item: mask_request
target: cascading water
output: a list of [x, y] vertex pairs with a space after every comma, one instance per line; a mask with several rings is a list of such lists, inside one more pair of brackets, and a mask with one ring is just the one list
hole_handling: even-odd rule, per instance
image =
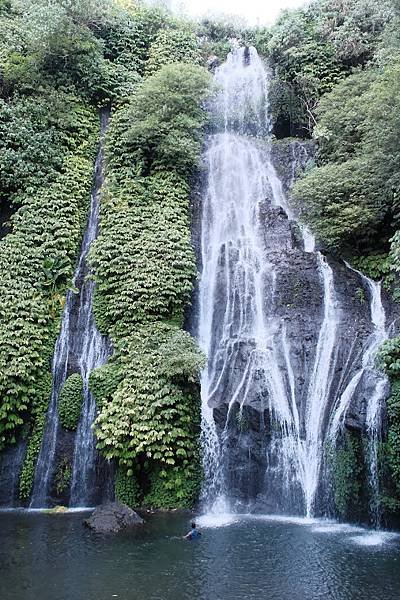
[[[357, 386], [350, 383], [359, 376], [355, 359], [345, 370], [350, 373], [350, 381], [343, 392], [337, 377], [337, 363], [343, 327], [341, 301], [335, 287], [335, 274], [327, 261], [315, 248], [314, 236], [306, 229], [301, 229], [308, 268], [313, 267], [322, 297], [318, 313], [312, 316], [315, 334], [302, 362], [292, 345], [293, 331], [287, 332], [294, 318], [283, 313], [277, 287], [284, 276], [279, 257], [293, 246], [288, 221], [294, 219], [271, 159], [270, 124], [268, 118], [268, 75], [254, 48], [238, 48], [230, 53], [227, 60], [215, 73], [217, 91], [210, 108], [215, 132], [209, 137], [205, 155], [207, 182], [203, 200], [201, 230], [201, 257], [202, 271], [199, 289], [199, 344], [209, 359], [201, 380], [202, 406], [202, 439], [204, 472], [203, 501], [205, 511], [224, 512], [241, 508], [244, 503], [231, 491], [238, 488], [245, 489], [247, 505], [261, 494], [268, 495], [272, 509], [313, 514], [320, 484], [325, 442], [329, 422], [338, 422], [337, 430], [346, 413], [343, 396], [350, 401]], [[240, 447], [242, 435], [253, 413], [254, 449], [247, 438], [242, 454], [257, 455], [257, 471], [238, 483], [243, 468], [231, 462], [230, 455]], [[381, 375], [374, 389], [379, 399], [371, 398], [367, 427], [372, 439], [379, 429], [379, 406], [384, 388]], [[385, 335], [383, 326], [366, 345], [360, 370], [365, 369]], [[364, 282], [371, 291], [371, 317], [375, 330], [377, 315], [377, 285], [364, 277]], [[265, 476], [262, 486], [255, 482], [262, 468]], [[330, 417], [332, 405], [336, 411]]]
[[381, 412], [383, 400], [387, 397], [389, 384], [387, 377], [378, 370], [375, 365], [375, 359], [378, 348], [388, 336], [388, 332], [386, 328], [386, 317], [381, 297], [381, 283], [373, 281], [346, 263], [347, 267], [359, 276], [370, 297], [371, 321], [373, 325], [373, 330], [370, 335], [363, 355], [361, 367], [355, 373], [348, 383], [333, 409], [332, 417], [329, 429], [329, 438], [334, 445], [337, 440], [352, 399], [357, 387], [363, 383], [369, 392], [369, 400], [366, 413], [366, 426], [368, 438], [369, 468], [369, 481], [371, 489], [371, 511], [375, 525], [379, 527], [380, 519], [379, 494], [378, 459], [378, 445], [381, 433]]
[[87, 226], [82, 243], [80, 256], [73, 279], [73, 287], [79, 290], [78, 294], [68, 289], [62, 320], [61, 330], [56, 343], [52, 367], [53, 387], [46, 421], [46, 425], [35, 473], [34, 488], [30, 507], [44, 507], [48, 505], [55, 468], [57, 444], [60, 431], [58, 412], [58, 397], [73, 364], [74, 371], [81, 374], [83, 381], [83, 400], [82, 411], [76, 434], [73, 458], [70, 500], [70, 506], [84, 506], [89, 504], [94, 490], [96, 449], [92, 427], [96, 411], [95, 401], [89, 389], [89, 376], [93, 369], [105, 363], [110, 352], [109, 343], [98, 331], [94, 322], [93, 307], [94, 281], [87, 277], [89, 273], [87, 258], [90, 247], [98, 232], [99, 206], [100, 191], [103, 181], [103, 165], [104, 143], [103, 139], [108, 120], [108, 114], [104, 111], [101, 115], [101, 141], [95, 165], [95, 174]]
[[[95, 183], [92, 193], [88, 223], [84, 238], [80, 260], [76, 272], [76, 280], [81, 279], [77, 324], [73, 352], [79, 359], [79, 369], [83, 382], [83, 401], [82, 412], [76, 434], [73, 461], [70, 500], [70, 507], [86, 506], [94, 486], [96, 450], [94, 434], [92, 428], [96, 414], [96, 402], [89, 388], [89, 376], [94, 369], [105, 364], [110, 354], [110, 345], [107, 339], [100, 334], [94, 321], [93, 308], [93, 301], [95, 282], [90, 278], [86, 278], [89, 273], [87, 257], [92, 242], [96, 239], [98, 232], [100, 201], [100, 193], [103, 182], [103, 145], [101, 143], [95, 167]], [[107, 121], [104, 119], [102, 131], [105, 131]]]

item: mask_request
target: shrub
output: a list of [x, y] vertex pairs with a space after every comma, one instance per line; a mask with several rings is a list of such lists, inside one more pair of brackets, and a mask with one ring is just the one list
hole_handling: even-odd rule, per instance
[[65, 429], [76, 430], [80, 417], [82, 408], [83, 396], [83, 381], [81, 375], [78, 373], [74, 373], [67, 378], [61, 389], [58, 402], [58, 411], [61, 424]]

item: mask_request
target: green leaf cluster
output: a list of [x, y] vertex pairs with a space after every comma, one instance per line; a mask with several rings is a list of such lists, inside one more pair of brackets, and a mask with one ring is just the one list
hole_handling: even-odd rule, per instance
[[118, 501], [132, 508], [137, 507], [140, 503], [140, 486], [133, 472], [128, 475], [127, 469], [122, 467], [118, 467], [115, 482], [115, 496]]
[[146, 67], [147, 74], [153, 74], [158, 71], [161, 67], [173, 63], [201, 64], [200, 44], [194, 27], [190, 23], [177, 21], [175, 26], [168, 29], [160, 29], [149, 50], [149, 58]]
[[277, 132], [284, 125], [290, 135], [302, 134], [307, 135], [311, 134], [317, 122], [316, 111], [320, 97], [333, 89], [336, 84], [358, 66], [365, 66], [379, 47], [381, 34], [393, 19], [394, 13], [390, 0], [378, 4], [372, 0], [348, 0], [341, 2], [334, 0], [315, 0], [306, 6], [295, 10], [283, 12], [274, 25], [262, 35], [263, 31], [258, 31], [254, 37], [257, 46], [262, 53], [269, 57], [276, 77], [272, 97], [272, 116], [276, 123]]
[[[95, 422], [95, 429], [99, 447], [107, 459], [117, 458], [120, 464], [131, 468], [136, 458], [144, 457], [170, 465], [180, 464], [188, 465], [196, 450], [196, 404], [198, 398], [195, 392], [196, 388], [185, 382], [186, 377], [182, 380], [182, 370], [190, 373], [190, 378], [195, 379], [203, 363], [203, 357], [188, 333], [180, 332], [177, 327], [161, 322], [156, 322], [136, 328], [121, 344], [119, 349], [121, 368], [124, 373], [124, 378], [113, 395], [112, 400], [103, 402], [102, 409]], [[167, 372], [163, 363], [167, 349], [180, 357], [180, 369]], [[182, 356], [188, 356], [188, 365], [182, 364]]]
[[[319, 166], [308, 173], [296, 185], [294, 191], [295, 201], [304, 220], [308, 222], [321, 240], [328, 248], [349, 253], [369, 254], [382, 250], [387, 252], [389, 239], [398, 223], [398, 200], [400, 193], [400, 180], [398, 175], [400, 166], [400, 153], [397, 141], [400, 134], [399, 104], [400, 80], [400, 62], [386, 66], [382, 69], [356, 73], [342, 82], [322, 98], [317, 112], [319, 119], [315, 131], [319, 144]], [[395, 263], [397, 238], [393, 240], [394, 251], [393, 258]]]
[[66, 456], [62, 456], [58, 463], [55, 471], [54, 480], [54, 489], [57, 495], [60, 496], [68, 490], [71, 481], [72, 475], [72, 467], [70, 459]]
[[209, 92], [210, 76], [204, 68], [185, 63], [164, 66], [158, 72], [144, 80], [137, 90], [130, 103], [115, 115], [108, 140], [108, 147], [113, 150], [108, 154], [109, 166], [113, 171], [113, 176], [119, 179], [136, 177], [139, 173], [146, 176], [151, 172], [166, 170], [180, 174], [186, 178], [191, 172], [201, 150], [201, 129], [205, 124], [207, 116], [201, 104]]
[[388, 424], [386, 434], [386, 439], [382, 446], [382, 464], [381, 469], [383, 470], [385, 489], [384, 499], [389, 510], [398, 510], [400, 503], [400, 337], [395, 337], [385, 341], [380, 348], [377, 359], [379, 366], [384, 369], [390, 378], [391, 386], [391, 392], [387, 402], [387, 410]]
[[58, 412], [61, 424], [65, 429], [76, 430], [80, 417], [82, 408], [83, 396], [83, 381], [81, 375], [78, 373], [72, 373], [66, 380], [61, 389], [58, 402]]
[[140, 494], [135, 493], [135, 504], [155, 485], [155, 472], [177, 469], [182, 475], [173, 479], [178, 487], [164, 505], [188, 503], [189, 495], [182, 491], [194, 483], [198, 452], [199, 414], [198, 373], [205, 360], [190, 335], [182, 330], [184, 311], [190, 300], [196, 271], [189, 224], [189, 181], [201, 147], [201, 128], [206, 120], [201, 104], [209, 88], [209, 76], [201, 67], [185, 63], [164, 65], [139, 86], [131, 101], [120, 107], [111, 123], [106, 149], [107, 173], [102, 199], [100, 234], [91, 251], [90, 260], [96, 274], [96, 289], [94, 309], [97, 324], [113, 341], [114, 355], [109, 363], [92, 374], [89, 384], [101, 409], [94, 425], [98, 446], [106, 458], [116, 460], [119, 465], [116, 487], [126, 490], [117, 493], [121, 496], [130, 496], [131, 479], [136, 472], [140, 482]]
[[30, 94], [42, 84], [55, 88], [66, 86], [93, 102], [103, 105], [108, 101], [114, 101], [131, 94], [148, 59], [149, 49], [160, 27], [168, 26], [170, 18], [166, 12], [159, 8], [107, 0], [63, 0], [56, 2], [49, 0], [11, 0], [11, 10], [0, 16], [0, 63], [3, 75], [2, 84], [5, 95], [11, 95], [16, 89]]
[[166, 468], [159, 467], [153, 470], [150, 475], [150, 492], [143, 498], [143, 505], [147, 507], [169, 509], [178, 508], [185, 509], [193, 507], [197, 499], [200, 492], [201, 482], [201, 466], [200, 461], [194, 462], [187, 469], [179, 466]]
[[364, 482], [364, 471], [362, 443], [358, 436], [354, 433], [346, 430], [339, 442], [338, 447], [330, 447], [328, 450], [328, 458], [333, 485], [333, 492], [335, 507], [339, 515], [343, 518], [359, 518], [362, 507], [362, 498], [361, 498]]
[[395, 279], [391, 257], [385, 253], [376, 252], [362, 256], [356, 256], [352, 258], [352, 263], [355, 268], [374, 280], [383, 281], [383, 284], [386, 289], [390, 289]]
[[151, 318], [181, 313], [190, 298], [195, 270], [195, 263], [190, 240], [189, 220], [187, 203], [189, 190], [186, 183], [173, 173], [159, 173], [153, 176], [134, 180], [117, 189], [110, 183], [103, 198], [104, 216], [101, 223], [106, 234], [100, 235], [94, 246], [91, 259], [97, 274], [97, 287], [94, 308], [97, 322], [104, 331], [115, 325], [121, 333], [135, 323]]
[[387, 457], [398, 500], [400, 497], [400, 379], [397, 379], [392, 382], [391, 394], [387, 402], [389, 425], [387, 439]]
[[[72, 274], [82, 232], [83, 221], [87, 210], [91, 184], [96, 131], [96, 120], [88, 110], [80, 134], [84, 136], [75, 152], [65, 154], [63, 168], [52, 184], [37, 188], [31, 186], [29, 195], [24, 195], [24, 201], [12, 219], [12, 231], [0, 243], [0, 262], [3, 266], [0, 294], [0, 446], [12, 438], [16, 427], [22, 424], [24, 415], [37, 394], [35, 383], [50, 366], [45, 361], [45, 348], [53, 336], [52, 321], [59, 318], [64, 301], [65, 287]], [[63, 272], [49, 285], [49, 260], [55, 265], [63, 265]]]
[[377, 362], [380, 367], [384, 369], [390, 378], [394, 380], [400, 379], [400, 336], [388, 339], [380, 346], [377, 358]]
[[89, 388], [94, 397], [98, 410], [101, 410], [104, 401], [106, 400], [110, 401], [119, 384], [120, 384], [124, 376], [114, 355], [110, 358], [109, 362], [95, 369], [90, 373], [89, 380]]

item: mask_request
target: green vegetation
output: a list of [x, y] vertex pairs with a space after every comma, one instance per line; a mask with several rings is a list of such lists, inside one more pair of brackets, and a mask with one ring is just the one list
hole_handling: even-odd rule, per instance
[[91, 259], [96, 275], [95, 316], [102, 330], [110, 336], [115, 348], [114, 362], [94, 372], [101, 409], [95, 428], [99, 447], [107, 458], [115, 458], [124, 469], [123, 490], [130, 489], [125, 479], [140, 471], [140, 477], [151, 490], [145, 501], [159, 506], [192, 504], [196, 483], [190, 483], [199, 477], [197, 468], [198, 408], [197, 375], [204, 360], [191, 337], [181, 329], [184, 310], [189, 301], [195, 274], [195, 262], [190, 240], [188, 205], [189, 191], [188, 180], [195, 166], [201, 143], [199, 132], [205, 121], [205, 112], [199, 107], [209, 88], [209, 75], [199, 66], [183, 63], [164, 66], [141, 85], [130, 102], [123, 106], [113, 119], [108, 137], [107, 156], [108, 167], [101, 216], [102, 233], [94, 244]]
[[153, 74], [165, 65], [173, 63], [182, 63], [199, 64], [201, 61], [199, 42], [194, 27], [187, 24], [181, 24], [180, 26], [169, 29], [160, 29], [150, 48], [149, 59], [146, 67], [149, 74]]
[[[195, 272], [188, 217], [189, 182], [200, 151], [205, 114], [200, 106], [209, 90], [209, 76], [199, 65], [202, 59], [196, 26], [173, 17], [164, 10], [116, 0], [62, 0], [56, 3], [46, 0], [11, 1], [0, 4], [0, 201], [12, 206], [11, 231], [0, 243], [0, 260], [3, 267], [0, 291], [0, 448], [14, 441], [23, 424], [27, 422], [28, 448], [20, 479], [20, 498], [29, 498], [51, 391], [51, 360], [67, 288], [70, 283], [87, 214], [98, 133], [97, 109], [111, 103], [116, 109], [107, 146], [108, 171], [102, 218], [103, 234], [93, 252], [93, 263], [98, 272], [96, 315], [99, 327], [111, 336], [116, 351], [110, 362], [90, 375], [90, 386], [99, 406], [98, 434], [101, 451], [120, 460], [117, 488], [119, 496], [144, 498], [131, 477], [133, 463], [148, 457], [154, 464], [190, 470], [197, 450], [197, 374], [203, 359], [190, 336], [181, 330], [185, 307], [189, 301]], [[75, 373], [66, 380], [59, 398], [59, 418], [65, 429], [76, 429], [82, 401], [82, 379]], [[125, 420], [146, 416], [148, 433], [134, 425], [115, 429], [112, 413], [119, 414], [127, 401], [131, 409]], [[63, 464], [56, 471], [55, 486], [60, 494], [68, 484], [69, 465]], [[145, 468], [149, 482], [153, 468], [148, 462]], [[145, 375], [155, 378], [150, 391]]]
[[280, 135], [289, 129], [291, 133], [302, 132], [313, 136], [317, 143], [316, 163], [295, 186], [294, 195], [297, 208], [302, 219], [309, 224], [327, 250], [344, 254], [356, 264], [367, 264], [374, 257], [382, 257], [382, 269], [370, 264], [376, 276], [384, 275], [388, 288], [394, 284], [397, 255], [398, 200], [400, 193], [400, 153], [397, 141], [400, 133], [400, 69], [399, 10], [393, 2], [379, 3], [350, 0], [344, 4], [331, 0], [315, 0], [307, 8], [285, 14], [272, 29], [272, 36], [266, 43], [266, 50], [271, 58], [277, 76], [271, 91], [276, 130]]
[[172, 469], [166, 469], [159, 467], [153, 470], [150, 475], [150, 492], [144, 497], [143, 504], [145, 506], [170, 509], [173, 508], [185, 508], [192, 507], [196, 501], [200, 492], [201, 478], [200, 474], [201, 470], [200, 461], [192, 460], [191, 466], [177, 466]]
[[[313, 137], [318, 151], [294, 189], [297, 210], [329, 251], [344, 254], [356, 267], [384, 282], [396, 298], [400, 258], [399, 200], [400, 196], [400, 16], [398, 2], [366, 0], [315, 0], [302, 9], [284, 12], [273, 27], [250, 29], [224, 18], [192, 23], [174, 17], [165, 10], [125, 0], [0, 0], [0, 203], [13, 211], [10, 230], [0, 242], [0, 449], [15, 441], [22, 432], [28, 436], [27, 451], [20, 479], [20, 498], [30, 497], [51, 391], [51, 360], [65, 298], [71, 280], [87, 215], [98, 135], [98, 109], [111, 105], [112, 117], [106, 141], [106, 178], [102, 196], [100, 234], [89, 255], [97, 283], [94, 308], [97, 327], [112, 340], [114, 352], [108, 363], [92, 372], [89, 383], [99, 411], [95, 426], [99, 450], [117, 463], [116, 495], [131, 506], [192, 507], [200, 486], [198, 373], [205, 360], [190, 335], [182, 328], [197, 271], [190, 237], [189, 208], [190, 187], [197, 170], [207, 115], [203, 107], [210, 90], [210, 76], [202, 65], [226, 58], [230, 36], [252, 44], [269, 60], [273, 74], [270, 96], [274, 135], [279, 138], [290, 136]], [[363, 473], [352, 474], [361, 460], [360, 441], [348, 433], [334, 458], [335, 504], [342, 515], [355, 515], [359, 509], [356, 499]], [[383, 450], [390, 474], [388, 488], [398, 490], [400, 412], [396, 384], [400, 371], [400, 337], [385, 343], [380, 358], [395, 385], [388, 405], [389, 429]], [[75, 373], [66, 380], [59, 399], [60, 422], [73, 431], [78, 423], [82, 400], [82, 379]], [[69, 486], [70, 468], [67, 457], [58, 464], [54, 485], [59, 495]], [[361, 291], [355, 292], [360, 304], [365, 300]], [[398, 501], [388, 493], [388, 504]]]
[[68, 490], [71, 481], [72, 473], [72, 467], [69, 458], [64, 455], [60, 460], [57, 466], [54, 479], [54, 488], [58, 497]]
[[115, 495], [117, 500], [133, 508], [137, 507], [140, 503], [140, 486], [133, 472], [128, 473], [123, 467], [119, 467], [117, 471], [115, 482]]
[[82, 408], [83, 396], [83, 381], [81, 375], [77, 373], [74, 373], [67, 378], [60, 392], [58, 404], [58, 409], [60, 421], [62, 425], [65, 429], [74, 430], [77, 428]]
[[391, 22], [393, 11], [390, 0], [378, 4], [372, 0], [347, 0], [343, 3], [336, 0], [316, 0], [305, 7], [283, 13], [267, 35], [256, 35], [255, 40], [260, 50], [270, 58], [276, 75], [272, 90], [272, 111], [273, 115], [287, 135], [311, 134], [317, 122], [316, 110], [320, 97], [333, 89], [336, 84], [356, 67], [365, 66], [372, 58], [379, 44], [380, 36], [386, 25]]
[[335, 507], [339, 515], [343, 518], [359, 519], [365, 502], [364, 494], [366, 485], [365, 480], [362, 444], [360, 436], [347, 430], [341, 438], [338, 446], [329, 448], [328, 455], [333, 482], [333, 492]]
[[[76, 149], [72, 152], [65, 151], [61, 171], [50, 185], [38, 187], [29, 178], [18, 196], [20, 206], [12, 218], [12, 230], [0, 244], [0, 261], [3, 266], [0, 290], [0, 396], [2, 400], [0, 408], [0, 446], [13, 439], [15, 428], [23, 422], [23, 416], [38, 393], [37, 385], [50, 365], [45, 360], [47, 346], [54, 340], [54, 320], [58, 319], [63, 304], [65, 288], [71, 276], [81, 234], [83, 218], [86, 212], [90, 190], [96, 131], [96, 122], [93, 114], [82, 107], [80, 111], [80, 128], [70, 134], [75, 136]], [[49, 285], [48, 260], [64, 265], [63, 269]]]
[[386, 370], [391, 382], [391, 394], [387, 401], [387, 413], [388, 421], [387, 436], [382, 448], [381, 468], [382, 472], [381, 478], [384, 484], [385, 490], [385, 494], [384, 499], [386, 508], [393, 511], [398, 509], [400, 505], [400, 337], [396, 337], [386, 341], [381, 347], [378, 357], [378, 364]]

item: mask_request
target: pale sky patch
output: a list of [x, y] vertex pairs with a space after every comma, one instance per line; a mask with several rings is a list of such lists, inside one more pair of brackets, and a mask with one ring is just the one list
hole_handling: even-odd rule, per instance
[[238, 16], [245, 20], [251, 25], [258, 25], [270, 24], [274, 22], [281, 11], [284, 9], [296, 8], [305, 4], [305, 0], [170, 0], [169, 4], [174, 11], [192, 17], [200, 17], [206, 15], [215, 15], [222, 14]]

